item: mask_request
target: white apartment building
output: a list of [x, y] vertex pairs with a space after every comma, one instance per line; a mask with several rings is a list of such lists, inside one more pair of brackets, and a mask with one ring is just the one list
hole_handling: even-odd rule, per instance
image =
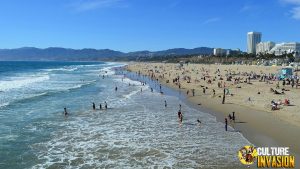
[[268, 53], [275, 45], [275, 43], [270, 41], [266, 41], [268, 42], [261, 42], [256, 45], [256, 54], [260, 54], [258, 53], [264, 54]]
[[284, 43], [276, 44], [268, 53], [277, 55], [281, 55], [286, 53], [289, 54], [287, 53], [292, 53], [294, 52], [295, 57], [297, 52], [298, 56], [299, 56], [300, 52], [300, 43], [294, 42], [290, 42], [288, 43]]
[[214, 48], [213, 53], [215, 56], [223, 56], [227, 55], [227, 50], [220, 48]]

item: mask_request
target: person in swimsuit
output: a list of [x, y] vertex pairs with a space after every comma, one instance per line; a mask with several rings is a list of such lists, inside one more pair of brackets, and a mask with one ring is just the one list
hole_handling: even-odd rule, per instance
[[96, 109], [94, 101], [92, 104], [94, 104], [92, 106], [94, 111]]
[[182, 112], [180, 111], [178, 111], [178, 117], [181, 123], [182, 123], [183, 117]]
[[197, 118], [197, 122], [200, 126], [201, 123], [202, 122], [198, 119]]
[[66, 108], [64, 108], [64, 115], [67, 116], [68, 116], [68, 113]]
[[227, 118], [225, 118], [225, 131], [227, 131], [227, 129], [228, 123]]
[[109, 108], [107, 106], [107, 102], [105, 100], [105, 109]]

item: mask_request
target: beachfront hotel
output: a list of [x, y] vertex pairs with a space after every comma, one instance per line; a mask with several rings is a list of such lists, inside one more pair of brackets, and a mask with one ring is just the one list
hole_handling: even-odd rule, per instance
[[247, 53], [250, 53], [248, 54], [252, 53], [256, 54], [256, 46], [260, 41], [261, 43], [261, 38], [262, 34], [259, 32], [248, 32], [247, 35]]
[[268, 42], [259, 42], [256, 46], [256, 54], [261, 54], [259, 53], [264, 54], [265, 54], [269, 52], [275, 45], [275, 43], [270, 41], [266, 41]]
[[275, 45], [269, 52], [270, 54], [281, 55], [290, 53], [294, 53], [295, 56], [299, 56], [300, 50], [300, 43], [294, 42], [290, 42], [288, 43], [280, 43]]

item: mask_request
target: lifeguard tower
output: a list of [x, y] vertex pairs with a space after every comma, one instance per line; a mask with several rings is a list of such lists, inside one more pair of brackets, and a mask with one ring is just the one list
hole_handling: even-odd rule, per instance
[[281, 68], [278, 74], [278, 78], [281, 80], [287, 78], [291, 78], [293, 75], [293, 68], [291, 67], [283, 67], [285, 68]]

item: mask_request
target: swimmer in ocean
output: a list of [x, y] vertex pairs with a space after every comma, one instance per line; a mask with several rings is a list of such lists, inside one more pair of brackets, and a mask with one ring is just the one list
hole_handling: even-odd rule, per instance
[[68, 116], [68, 113], [66, 108], [64, 108], [64, 115], [67, 116]]

